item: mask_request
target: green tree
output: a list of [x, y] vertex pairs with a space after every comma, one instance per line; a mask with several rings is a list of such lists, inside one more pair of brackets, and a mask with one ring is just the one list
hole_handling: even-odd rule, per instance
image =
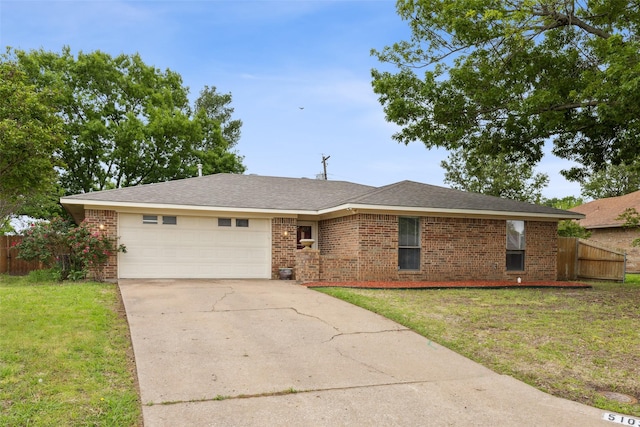
[[619, 165], [607, 164], [604, 168], [599, 170], [594, 173], [581, 184], [583, 196], [596, 199], [620, 196], [640, 190], [640, 162], [629, 164], [623, 162]]
[[195, 118], [202, 131], [202, 138], [196, 145], [196, 151], [199, 163], [203, 165], [203, 171], [204, 175], [223, 172], [242, 173], [245, 169], [241, 162], [243, 158], [236, 153], [235, 147], [240, 138], [242, 120], [232, 119], [234, 110], [230, 105], [232, 101], [231, 93], [223, 94], [218, 93], [215, 87], [204, 86], [194, 104]]
[[398, 0], [397, 8], [398, 15], [410, 25], [411, 38], [372, 52], [382, 62], [397, 67], [397, 72], [372, 70], [373, 88], [378, 95], [388, 120], [402, 127], [393, 137], [404, 144], [420, 140], [428, 147], [442, 147], [452, 150], [462, 148], [489, 155], [515, 154], [535, 165], [542, 157], [544, 142], [552, 140], [554, 154], [580, 165], [562, 172], [568, 179], [581, 181], [607, 164], [617, 164], [639, 158], [638, 141], [640, 134], [640, 38], [637, 30], [640, 25], [640, 2], [620, 0], [578, 2], [571, 0], [516, 0], [507, 2], [492, 0]]
[[452, 188], [532, 203], [539, 203], [542, 199], [542, 191], [547, 185], [549, 180], [547, 174], [535, 173], [532, 165], [525, 159], [520, 159], [505, 155], [493, 156], [476, 152], [472, 150], [461, 148], [449, 154], [448, 161], [442, 161], [441, 166], [446, 170], [444, 182], [450, 184]]
[[244, 170], [241, 157], [228, 151], [229, 145], [223, 138], [210, 138], [212, 134], [221, 133], [220, 123], [204, 114], [196, 115], [189, 104], [188, 91], [178, 73], [168, 70], [162, 71], [144, 63], [138, 54], [112, 56], [99, 51], [74, 55], [67, 46], [59, 53], [42, 51], [13, 51], [19, 63], [34, 84], [39, 88], [53, 87], [57, 94], [58, 115], [64, 120], [65, 143], [61, 154], [65, 164], [59, 180], [67, 193], [77, 193], [123, 187], [188, 177], [197, 175], [197, 163], [203, 163], [205, 170], [237, 172]]
[[0, 229], [4, 227], [11, 216], [22, 213], [23, 208], [34, 200], [46, 197], [55, 188], [56, 176], [55, 167], [63, 165], [59, 162], [59, 151], [62, 146], [62, 121], [55, 115], [53, 91], [45, 87], [40, 89], [29, 83], [27, 77], [16, 63], [10, 59], [8, 55], [3, 55], [0, 59]]
[[[561, 220], [558, 225], [558, 235], [562, 237], [576, 237], [586, 239], [591, 236], [591, 232], [579, 225], [578, 221], [570, 220]], [[573, 196], [569, 196], [562, 198], [544, 199], [543, 204], [547, 206], [559, 209], [567, 210], [580, 205], [583, 204], [583, 199]]]
[[[636, 229], [640, 229], [640, 213], [634, 208], [628, 208], [616, 219], [624, 221], [623, 227], [627, 228]], [[632, 246], [640, 246], [640, 238], [635, 238], [632, 243]]]

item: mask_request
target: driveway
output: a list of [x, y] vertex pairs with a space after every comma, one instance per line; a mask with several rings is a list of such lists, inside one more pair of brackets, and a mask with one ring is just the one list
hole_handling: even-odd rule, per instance
[[138, 373], [145, 426], [357, 426], [361, 425], [408, 426], [539, 426], [543, 425], [584, 426], [613, 425], [603, 419], [604, 411], [548, 395], [510, 377], [497, 374], [383, 317], [288, 281], [249, 280], [122, 280], [120, 286], [130, 326]]

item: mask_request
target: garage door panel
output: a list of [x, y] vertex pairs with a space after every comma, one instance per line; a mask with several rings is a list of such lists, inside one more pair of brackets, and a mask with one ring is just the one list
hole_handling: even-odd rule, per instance
[[216, 218], [177, 216], [177, 225], [162, 224], [162, 216], [158, 215], [158, 224], [142, 224], [142, 214], [120, 214], [119, 220], [121, 241], [127, 248], [127, 253], [119, 254], [119, 278], [269, 278], [271, 273], [271, 242], [270, 219], [251, 219], [249, 228], [241, 227], [218, 227]]

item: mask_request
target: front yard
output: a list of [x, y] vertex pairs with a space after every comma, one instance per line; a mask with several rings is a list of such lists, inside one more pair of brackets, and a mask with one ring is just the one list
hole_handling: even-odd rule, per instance
[[141, 413], [135, 377], [135, 371], [126, 319], [123, 315], [116, 285], [100, 283], [60, 283], [49, 281], [41, 272], [34, 272], [28, 277], [0, 276], [0, 426], [71, 426], [75, 425], [136, 426], [141, 425]]
[[[605, 392], [614, 392], [639, 398], [640, 392], [640, 276], [630, 276], [628, 283], [594, 283], [592, 289], [470, 289], [380, 290], [326, 288], [322, 291], [379, 313], [498, 372], [513, 376], [552, 394], [622, 414], [640, 417], [640, 404], [619, 402]], [[135, 379], [135, 369], [126, 321], [115, 285], [100, 283], [59, 283], [48, 281], [42, 274], [33, 274], [29, 277], [0, 276], [0, 420], [0, 425], [87, 425], [138, 426], [142, 424], [140, 404]]]
[[640, 416], [640, 403], [623, 403], [611, 398], [613, 392], [640, 398], [640, 276], [628, 275], [628, 283], [594, 283], [592, 289], [444, 289], [414, 290], [374, 290], [331, 288], [316, 289], [373, 311], [404, 325], [432, 340], [488, 367], [497, 372], [510, 375], [551, 394], [622, 414]]

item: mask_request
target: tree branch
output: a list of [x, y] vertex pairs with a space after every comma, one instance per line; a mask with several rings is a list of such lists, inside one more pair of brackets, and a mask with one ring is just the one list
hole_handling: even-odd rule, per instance
[[554, 21], [552, 23], [543, 27], [544, 29], [548, 30], [565, 26], [574, 25], [589, 33], [605, 39], [606, 39], [612, 36], [608, 33], [585, 22], [579, 18], [572, 14], [563, 14], [559, 12], [549, 10], [545, 4], [540, 10], [532, 9], [532, 15], [550, 18]]

